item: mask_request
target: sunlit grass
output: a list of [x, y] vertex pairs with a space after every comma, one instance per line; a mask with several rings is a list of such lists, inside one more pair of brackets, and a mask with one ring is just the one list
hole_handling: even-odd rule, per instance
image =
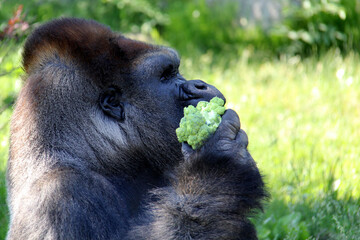
[[[215, 57], [210, 54], [183, 60], [181, 70], [187, 79], [202, 79], [218, 87], [227, 98], [227, 107], [235, 109], [239, 114], [243, 128], [248, 133], [250, 141], [249, 148], [263, 174], [272, 197], [264, 212], [254, 219], [261, 239], [353, 239], [360, 234], [360, 212], [359, 208], [360, 186], [360, 147], [360, 64], [358, 56], [353, 55], [343, 58], [334, 51], [318, 60], [311, 58], [302, 61], [295, 57], [287, 59], [260, 62], [250, 61], [245, 54], [237, 59], [226, 60], [226, 56], [217, 56], [214, 64]], [[12, 109], [8, 107], [0, 116], [0, 239], [4, 238], [6, 231], [7, 212], [5, 205], [5, 189], [4, 174], [7, 157], [9, 133], [8, 123]], [[17, 69], [10, 74], [0, 77], [0, 101], [19, 90], [21, 69]], [[0, 72], [19, 66], [19, 54], [17, 50], [0, 65]]]

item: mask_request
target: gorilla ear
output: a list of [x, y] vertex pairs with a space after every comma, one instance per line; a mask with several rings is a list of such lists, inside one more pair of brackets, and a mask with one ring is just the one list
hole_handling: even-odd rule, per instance
[[100, 105], [105, 114], [114, 118], [119, 121], [124, 120], [125, 118], [124, 108], [123, 105], [120, 100], [120, 92], [114, 88], [108, 88], [107, 90], [103, 92], [100, 98]]

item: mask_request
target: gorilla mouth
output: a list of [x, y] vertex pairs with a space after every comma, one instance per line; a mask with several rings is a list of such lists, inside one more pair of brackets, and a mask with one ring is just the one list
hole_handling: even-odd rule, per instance
[[181, 101], [186, 101], [194, 99], [198, 98], [197, 97], [193, 95], [190, 91], [186, 90], [182, 87], [179, 87], [179, 97]]

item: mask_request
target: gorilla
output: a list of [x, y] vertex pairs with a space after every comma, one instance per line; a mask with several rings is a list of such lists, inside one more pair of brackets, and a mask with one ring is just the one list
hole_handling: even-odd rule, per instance
[[202, 148], [195, 151], [185, 143], [180, 145], [175, 134], [185, 106], [194, 105], [203, 100], [208, 101], [215, 96], [226, 99], [216, 88], [200, 80], [186, 80], [179, 72], [180, 58], [175, 50], [129, 39], [94, 21], [74, 18], [64, 18], [54, 20], [39, 27], [28, 37], [23, 52], [24, 84], [17, 100], [11, 122], [10, 148], [7, 175], [8, 201], [10, 212], [10, 224], [7, 240], [32, 239], [66, 240], [99, 239], [241, 239], [252, 240], [257, 238], [255, 229], [248, 217], [262, 207], [262, 202], [267, 196], [261, 174], [247, 149], [248, 141], [247, 134], [241, 129], [238, 115], [231, 109], [227, 110], [218, 129]]

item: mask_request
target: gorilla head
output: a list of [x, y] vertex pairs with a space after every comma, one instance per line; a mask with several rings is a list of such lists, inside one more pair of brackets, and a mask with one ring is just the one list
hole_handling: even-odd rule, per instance
[[[176, 138], [175, 131], [183, 114], [183, 107], [216, 97], [225, 98], [216, 88], [199, 80], [186, 81], [178, 72], [180, 61], [177, 52], [167, 47], [156, 46], [128, 39], [93, 21], [77, 19], [59, 19], [41, 26], [28, 38], [24, 48], [23, 63], [26, 74], [26, 79], [15, 108], [11, 126], [11, 143], [7, 179], [11, 220], [8, 239], [210, 239], [256, 239], [254, 228], [245, 217], [251, 209], [260, 207], [260, 201], [265, 195], [261, 178], [254, 162], [247, 151], [247, 136], [240, 128], [239, 118], [232, 110], [228, 110], [219, 129], [201, 150], [193, 151], [185, 144], [181, 147]], [[227, 221], [232, 224], [215, 225], [220, 221]]]

